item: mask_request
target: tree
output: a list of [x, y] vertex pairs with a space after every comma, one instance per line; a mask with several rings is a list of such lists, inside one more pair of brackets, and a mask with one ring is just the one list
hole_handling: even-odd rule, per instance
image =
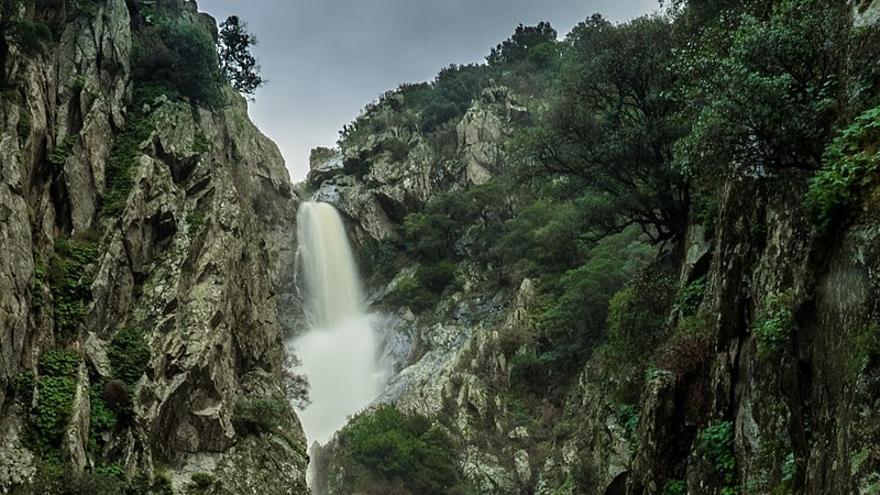
[[26, 54], [32, 54], [38, 51], [43, 42], [51, 37], [51, 32], [46, 24], [29, 18], [32, 14], [34, 5], [33, 0], [0, 0], [0, 86], [5, 85], [6, 81], [6, 66], [10, 48], [14, 46]]
[[644, 17], [616, 27], [597, 14], [576, 27], [569, 36], [561, 74], [559, 93], [537, 127], [529, 134], [526, 160], [534, 174], [561, 176], [574, 191], [582, 191], [587, 225], [591, 230], [584, 237], [594, 240], [622, 231], [632, 225], [638, 225], [652, 242], [662, 244], [678, 238], [684, 231], [690, 199], [687, 182], [672, 166], [672, 145], [683, 133], [677, 119], [678, 104], [670, 96], [674, 75], [666, 69], [672, 58], [675, 45], [673, 30], [666, 18]]
[[735, 172], [758, 176], [787, 168], [816, 169], [821, 165], [824, 146], [847, 113], [853, 96], [876, 95], [874, 82], [848, 72], [851, 67], [866, 67], [862, 74], [871, 72], [877, 52], [869, 49], [862, 58], [856, 48], [859, 43], [851, 28], [848, 2], [817, 0], [786, 0], [769, 5], [761, 1], [736, 14], [720, 16], [685, 48], [675, 68], [682, 73], [680, 99], [686, 103], [684, 119], [692, 124], [692, 130], [676, 147], [677, 160], [681, 168], [695, 177], [710, 177]]
[[491, 65], [497, 65], [522, 61], [527, 59], [531, 50], [546, 43], [555, 43], [557, 38], [557, 31], [553, 28], [549, 22], [541, 22], [536, 26], [525, 26], [521, 24], [517, 27], [514, 34], [510, 38], [491, 50], [490, 54], [487, 58], [487, 62]]
[[256, 45], [257, 41], [255, 36], [247, 31], [247, 24], [237, 16], [230, 16], [220, 25], [219, 40], [218, 40], [221, 64], [221, 68], [226, 77], [237, 91], [252, 96], [258, 87], [262, 86], [265, 82], [259, 74], [260, 68], [250, 51], [250, 47]]

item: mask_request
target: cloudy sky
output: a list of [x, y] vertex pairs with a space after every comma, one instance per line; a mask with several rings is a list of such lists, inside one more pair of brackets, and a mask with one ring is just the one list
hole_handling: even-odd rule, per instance
[[262, 130], [279, 144], [294, 182], [303, 179], [308, 170], [308, 153], [314, 146], [334, 146], [338, 130], [353, 119], [364, 105], [400, 83], [430, 80], [442, 66], [482, 61], [491, 47], [510, 36], [518, 23], [533, 24], [548, 19], [562, 36], [580, 21], [597, 12], [614, 21], [622, 21], [656, 10], [659, 0], [199, 0], [200, 9], [214, 15], [219, 21], [232, 14], [240, 15], [258, 37], [259, 44], [254, 51], [270, 84], [259, 90], [250, 109], [251, 116]]

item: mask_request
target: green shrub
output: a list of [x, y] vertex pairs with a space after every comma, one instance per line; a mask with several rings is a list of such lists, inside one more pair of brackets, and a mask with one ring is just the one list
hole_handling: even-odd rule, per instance
[[534, 351], [527, 351], [515, 355], [510, 361], [510, 385], [512, 390], [522, 393], [527, 393], [539, 396], [546, 394], [549, 381], [548, 370], [547, 355], [539, 355]]
[[215, 481], [214, 476], [208, 473], [199, 472], [191, 475], [191, 479], [193, 483], [197, 488], [202, 490], [207, 489], [214, 485]]
[[708, 317], [697, 315], [680, 319], [675, 331], [656, 353], [656, 364], [659, 368], [670, 371], [679, 377], [683, 377], [695, 373], [699, 374], [703, 373], [713, 357], [712, 327]]
[[791, 290], [780, 293], [770, 294], [767, 298], [765, 306], [759, 313], [756, 321], [752, 328], [757, 340], [758, 357], [766, 358], [784, 351], [795, 329], [795, 321], [793, 311], [793, 294]]
[[112, 431], [117, 421], [117, 414], [109, 408], [105, 402], [103, 397], [104, 393], [104, 383], [100, 382], [91, 383], [89, 392], [90, 396], [90, 423], [89, 448], [94, 453], [99, 451], [99, 446], [103, 445], [102, 435]]
[[97, 259], [97, 249], [90, 243], [62, 239], [55, 242], [55, 253], [51, 259], [48, 276], [56, 331], [60, 337], [73, 337], [86, 313], [87, 305], [91, 298], [91, 273], [87, 273], [87, 267]]
[[728, 421], [719, 421], [709, 425], [699, 433], [697, 441], [697, 451], [701, 458], [713, 468], [725, 485], [729, 486], [735, 484], [736, 464], [736, 458], [734, 454], [734, 428], [732, 423]]
[[607, 323], [608, 329], [608, 340], [613, 352], [624, 358], [631, 358], [642, 354], [656, 345], [665, 333], [666, 323], [673, 300], [675, 282], [673, 278], [662, 270], [654, 268], [649, 268], [641, 273], [623, 289], [616, 293], [609, 302]]
[[413, 274], [400, 280], [391, 292], [384, 297], [383, 304], [392, 307], [408, 307], [416, 313], [421, 313], [435, 307], [443, 293], [453, 284], [457, 268], [456, 264], [447, 260], [442, 260], [437, 262], [418, 265]]
[[15, 398], [17, 400], [22, 404], [28, 407], [32, 404], [36, 377], [33, 371], [28, 369], [23, 371], [16, 375], [12, 382], [12, 391]]
[[706, 288], [706, 282], [705, 277], [700, 277], [689, 284], [682, 292], [679, 298], [679, 306], [682, 316], [691, 316], [695, 314], [703, 300]]
[[76, 380], [71, 377], [59, 377], [50, 376], [46, 377], [40, 377], [37, 383], [38, 399], [33, 411], [32, 421], [39, 435], [40, 443], [51, 447], [60, 446], [64, 429], [70, 416], [76, 391]]
[[143, 330], [131, 328], [123, 328], [114, 334], [108, 350], [108, 356], [114, 377], [133, 387], [143, 374], [148, 365], [151, 354]]
[[57, 143], [54, 149], [49, 154], [47, 158], [50, 165], [59, 170], [63, 168], [68, 158], [72, 153], [73, 147], [77, 141], [77, 135], [67, 135], [64, 139]]
[[681, 480], [668, 480], [664, 483], [661, 495], [687, 495], [687, 485], [685, 481]]
[[152, 83], [144, 83], [140, 82], [135, 85], [134, 95], [126, 119], [126, 124], [121, 133], [115, 136], [106, 169], [106, 188], [102, 211], [105, 216], [116, 216], [122, 212], [133, 184], [132, 172], [142, 152], [141, 146], [148, 138], [153, 130], [150, 118], [154, 102], [157, 97], [165, 92], [162, 87]]
[[169, 89], [171, 94], [179, 94], [188, 98], [194, 102], [212, 107], [220, 106], [225, 103], [222, 90], [224, 80], [214, 39], [207, 26], [196, 17], [175, 15], [171, 12], [166, 13], [158, 10], [152, 25], [146, 26], [138, 32], [133, 44], [133, 74], [136, 81], [146, 82]]
[[195, 234], [199, 232], [205, 224], [206, 218], [204, 212], [195, 208], [194, 210], [189, 213], [186, 218], [186, 221], [190, 228], [190, 234]]
[[806, 202], [820, 233], [827, 233], [846, 224], [854, 210], [859, 204], [865, 191], [872, 185], [877, 183], [878, 173], [880, 169], [880, 107], [875, 107], [865, 112], [855, 119], [854, 123], [842, 131], [826, 149], [823, 158], [823, 167], [812, 180], [806, 196]]
[[355, 480], [352, 487], [372, 487], [374, 483], [395, 480], [402, 482], [411, 492], [427, 495], [453, 493], [460, 487], [462, 477], [458, 466], [455, 448], [449, 436], [437, 427], [433, 427], [427, 418], [417, 415], [405, 415], [391, 406], [383, 405], [374, 410], [355, 417], [339, 434], [339, 446], [351, 460], [359, 465], [366, 473], [365, 479]]
[[635, 405], [625, 404], [619, 408], [619, 415], [621, 424], [623, 424], [626, 431], [629, 435], [634, 435], [638, 427], [640, 416], [638, 409]]
[[285, 424], [288, 408], [284, 402], [278, 399], [256, 399], [250, 400], [246, 399], [238, 401], [235, 405], [233, 419], [233, 425], [238, 435], [256, 435], [275, 432]]

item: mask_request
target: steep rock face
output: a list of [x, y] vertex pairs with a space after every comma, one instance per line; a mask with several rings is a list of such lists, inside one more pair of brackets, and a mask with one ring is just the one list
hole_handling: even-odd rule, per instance
[[[78, 472], [114, 462], [130, 476], [168, 476], [177, 490], [184, 491], [193, 473], [211, 473], [218, 493], [305, 493], [305, 439], [282, 390], [283, 337], [295, 324], [298, 313], [293, 282], [295, 214], [298, 202], [277, 147], [249, 123], [245, 100], [226, 88], [226, 106], [211, 110], [161, 96], [145, 101], [142, 122], [133, 122], [131, 69], [132, 23], [124, 0], [108, 0], [82, 12], [70, 13], [58, 40], [35, 57], [12, 52], [5, 77], [12, 89], [3, 93], [0, 109], [0, 241], [5, 255], [0, 260], [0, 429], [4, 446], [0, 462], [0, 490], [41, 476], [24, 436], [30, 404], [9, 400], [14, 380], [35, 367], [47, 350], [65, 348], [83, 359], [74, 401], [66, 422], [63, 455]], [[137, 329], [150, 354], [144, 370], [131, 387], [133, 420], [113, 428], [99, 452], [89, 446], [89, 385], [113, 378], [112, 341], [125, 328]], [[68, 333], [62, 332], [57, 298], [45, 277], [45, 266], [58, 256], [58, 243], [67, 241], [95, 246], [81, 276], [88, 283], [82, 315]], [[149, 137], [136, 145], [131, 187], [115, 213], [108, 213], [107, 168], [114, 145], [127, 126], [146, 125]], [[237, 404], [271, 401], [284, 410], [273, 431], [252, 433], [235, 427]], [[181, 16], [200, 17], [193, 2], [165, 2]]]
[[[439, 149], [419, 133], [408, 127], [391, 127], [378, 134], [371, 134], [343, 153], [331, 150], [313, 154], [309, 179], [316, 186], [315, 199], [332, 203], [350, 220], [357, 243], [398, 237], [400, 224], [407, 213], [418, 210], [432, 197], [444, 192], [460, 190], [472, 185], [485, 183], [502, 164], [500, 146], [513, 129], [513, 124], [528, 116], [527, 109], [519, 105], [510, 90], [502, 86], [493, 86], [485, 89], [456, 127], [457, 145], [454, 152]], [[390, 142], [405, 149], [405, 157], [390, 149]], [[379, 112], [391, 112], [390, 108], [380, 107]], [[365, 174], [357, 171], [367, 167]]]

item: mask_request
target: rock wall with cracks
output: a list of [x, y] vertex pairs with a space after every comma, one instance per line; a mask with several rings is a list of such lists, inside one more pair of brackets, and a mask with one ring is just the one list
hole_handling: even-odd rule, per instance
[[[285, 398], [282, 382], [284, 332], [296, 326], [297, 306], [293, 282], [295, 214], [298, 201], [277, 147], [249, 121], [245, 100], [226, 87], [227, 105], [213, 110], [159, 96], [144, 103], [150, 136], [138, 144], [131, 188], [117, 215], [105, 215], [107, 169], [112, 149], [132, 115], [132, 24], [125, 0], [107, 0], [83, 11], [36, 11], [25, 15], [67, 18], [59, 34], [36, 55], [25, 55], [12, 46], [4, 75], [7, 84], [0, 98], [0, 351], [0, 493], [41, 476], [39, 457], [27, 440], [28, 406], [12, 393], [17, 378], [33, 370], [38, 376], [40, 355], [62, 347], [81, 357], [74, 399], [65, 423], [60, 458], [76, 472], [87, 472], [107, 462], [121, 467], [126, 476], [169, 477], [176, 492], [186, 490], [194, 473], [210, 474], [218, 494], [305, 494], [306, 444], [297, 418]], [[125, 328], [139, 329], [150, 353], [147, 366], [130, 391], [132, 419], [112, 429], [99, 452], [89, 446], [90, 382], [114, 378], [107, 355], [114, 337]], [[61, 335], [44, 273], [61, 240], [90, 242], [96, 253], [84, 266], [89, 280], [83, 313], [71, 335]], [[236, 403], [268, 400], [282, 405], [275, 431], [244, 434], [234, 427]], [[168, 1], [166, 7], [213, 25], [213, 20], [198, 12], [194, 2]]]

